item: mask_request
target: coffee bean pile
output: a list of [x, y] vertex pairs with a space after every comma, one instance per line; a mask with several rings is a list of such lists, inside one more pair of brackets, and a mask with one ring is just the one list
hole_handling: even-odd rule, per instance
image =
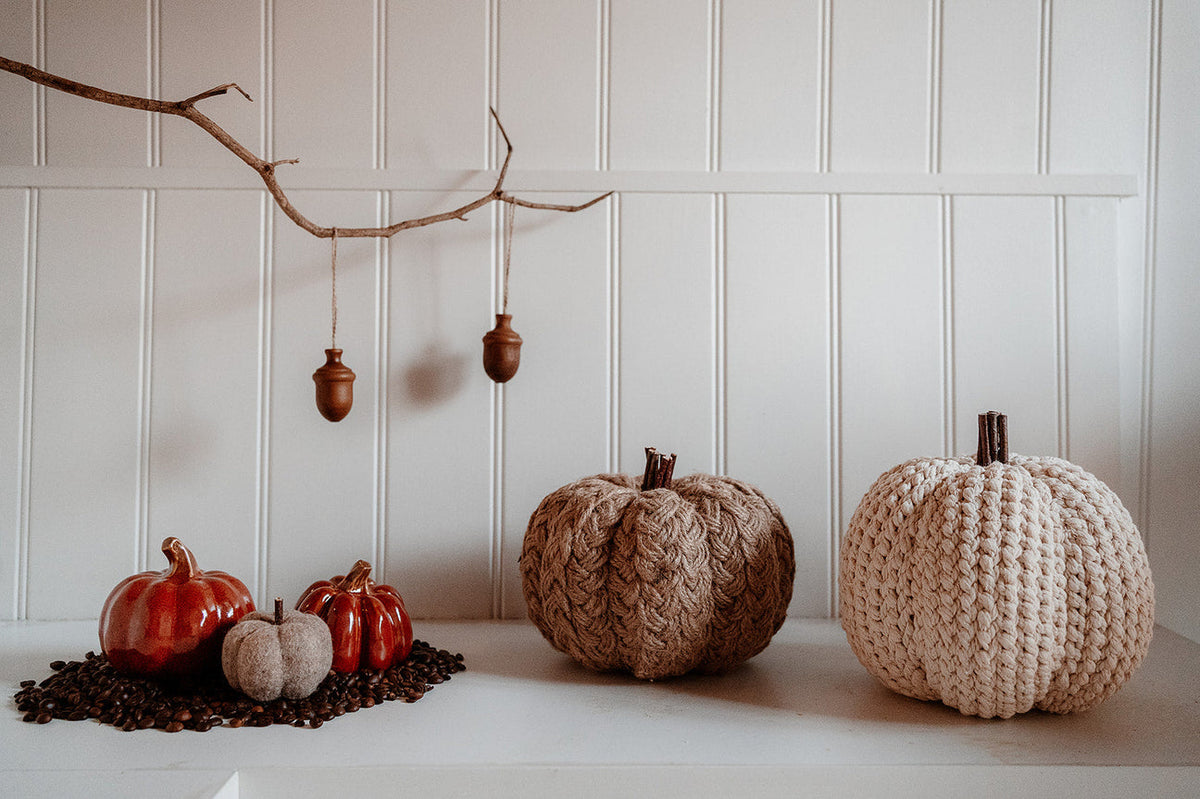
[[436, 649], [422, 641], [415, 641], [409, 659], [384, 670], [362, 670], [344, 675], [331, 671], [313, 694], [302, 700], [279, 699], [261, 704], [230, 688], [221, 676], [215, 675], [186, 682], [168, 682], [121, 674], [103, 656], [89, 651], [83, 661], [54, 661], [49, 665], [55, 673], [39, 683], [32, 680], [22, 681], [14, 699], [26, 722], [43, 724], [57, 718], [74, 721], [93, 719], [126, 731], [155, 728], [171, 733], [187, 729], [205, 733], [214, 726], [261, 727], [278, 724], [315, 728], [342, 715], [388, 701], [415, 702], [434, 686], [450, 679], [452, 674], [464, 670], [463, 656]]

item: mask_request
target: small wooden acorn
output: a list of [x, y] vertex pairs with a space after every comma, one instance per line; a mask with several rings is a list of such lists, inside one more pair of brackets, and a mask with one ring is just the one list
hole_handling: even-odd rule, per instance
[[353, 383], [355, 379], [355, 373], [341, 362], [342, 349], [332, 348], [325, 350], [327, 362], [313, 373], [315, 387], [317, 408], [324, 418], [332, 422], [337, 422], [343, 419], [351, 409], [353, 401]]
[[511, 314], [496, 314], [496, 323], [494, 328], [483, 336], [483, 363], [485, 371], [495, 383], [504, 383], [511, 379], [517, 371], [520, 363], [521, 336], [511, 328]]
[[333, 657], [332, 642], [329, 628], [320, 617], [298, 611], [284, 611], [282, 598], [276, 598], [273, 614], [254, 612], [246, 615], [230, 631], [224, 641], [222, 651], [222, 669], [231, 687], [260, 702], [267, 702], [282, 697], [286, 699], [302, 699], [311, 695], [329, 673]]

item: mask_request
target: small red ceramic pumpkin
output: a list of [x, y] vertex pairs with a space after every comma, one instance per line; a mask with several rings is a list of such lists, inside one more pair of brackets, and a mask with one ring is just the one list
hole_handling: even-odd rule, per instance
[[369, 577], [371, 566], [366, 560], [358, 560], [348, 575], [315, 582], [303, 593], [295, 609], [321, 616], [329, 626], [333, 647], [333, 669], [341, 674], [364, 669], [384, 669], [407, 658], [412, 648], [413, 640], [411, 621], [400, 595], [392, 586], [374, 583]]
[[200, 570], [192, 553], [176, 537], [167, 537], [160, 546], [170, 565], [163, 572], [147, 571], [127, 577], [110, 592], [100, 616], [99, 635], [102, 650], [114, 667], [124, 672], [159, 678], [193, 676], [219, 667], [222, 642], [227, 631], [244, 615], [256, 609], [248, 590], [241, 581], [224, 572]]

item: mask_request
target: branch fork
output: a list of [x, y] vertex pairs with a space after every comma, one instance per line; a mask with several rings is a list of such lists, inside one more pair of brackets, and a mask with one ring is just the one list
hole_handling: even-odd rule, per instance
[[[333, 238], [335, 227], [316, 225], [295, 208], [276, 179], [276, 166], [299, 163], [299, 159], [285, 159], [268, 162], [256, 155], [195, 107], [199, 101], [224, 94], [233, 89], [252, 102], [251, 96], [236, 83], [223, 84], [179, 101], [164, 101], [113, 92], [61, 77], [29, 65], [0, 56], [0, 69], [21, 76], [32, 82], [70, 94], [113, 105], [151, 112], [180, 116], [194, 123], [258, 173], [281, 211], [300, 227], [318, 238]], [[381, 227], [336, 227], [338, 237], [364, 237], [387, 238], [400, 231], [454, 219], [465, 220], [467, 214], [494, 201], [504, 202], [529, 208], [568, 212], [582, 211], [610, 196], [612, 191], [579, 205], [538, 203], [520, 199], [503, 191], [503, 185], [513, 153], [513, 146], [494, 108], [489, 108], [492, 117], [504, 140], [507, 149], [494, 188], [488, 193], [456, 209], [423, 217], [405, 220]]]

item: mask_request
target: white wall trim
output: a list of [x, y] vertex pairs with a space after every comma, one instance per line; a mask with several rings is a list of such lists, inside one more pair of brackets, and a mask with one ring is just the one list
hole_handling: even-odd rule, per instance
[[[1134, 197], [1139, 194], [1136, 174], [1005, 174], [849, 173], [704, 171], [568, 171], [515, 169], [510, 171], [504, 187], [511, 193], [532, 192], [712, 193], [931, 195], [1058, 196]], [[0, 188], [167, 189], [264, 189], [256, 173], [248, 169], [25, 167], [0, 167]], [[489, 170], [324, 169], [299, 166], [279, 171], [284, 190], [434, 191], [484, 193], [494, 188], [496, 173]]]

